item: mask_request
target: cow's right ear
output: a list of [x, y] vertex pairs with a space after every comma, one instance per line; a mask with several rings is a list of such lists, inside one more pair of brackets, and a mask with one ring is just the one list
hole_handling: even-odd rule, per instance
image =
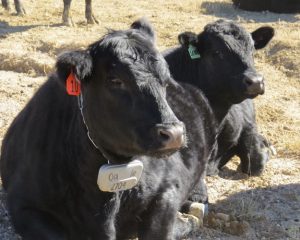
[[74, 73], [76, 77], [79, 81], [85, 81], [90, 74], [91, 76], [93, 65], [92, 67], [93, 63], [92, 58], [88, 51], [84, 50], [85, 51], [74, 51], [66, 52], [60, 55], [56, 63], [56, 71], [58, 76], [60, 80], [64, 84], [68, 77], [71, 73]]
[[143, 34], [147, 36], [151, 42], [155, 43], [155, 33], [154, 29], [150, 23], [146, 18], [141, 18], [131, 24], [131, 28], [134, 29], [140, 30]]
[[191, 45], [196, 46], [198, 41], [197, 36], [198, 35], [192, 32], [184, 32], [178, 35], [178, 40], [181, 45], [182, 46], [187, 48]]

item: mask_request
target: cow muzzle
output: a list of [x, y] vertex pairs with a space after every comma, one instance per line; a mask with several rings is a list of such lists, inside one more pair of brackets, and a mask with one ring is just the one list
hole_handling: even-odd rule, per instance
[[263, 76], [258, 74], [254, 74], [248, 73], [249, 74], [245, 74], [243, 81], [246, 86], [246, 93], [251, 96], [255, 96], [264, 94], [265, 89], [264, 84], [264, 80]]
[[161, 147], [159, 150], [176, 150], [180, 148], [185, 145], [185, 139], [186, 141], [185, 134], [185, 128], [183, 123], [179, 122], [178, 123], [166, 124], [159, 124], [155, 126], [155, 129], [156, 137], [160, 143]]

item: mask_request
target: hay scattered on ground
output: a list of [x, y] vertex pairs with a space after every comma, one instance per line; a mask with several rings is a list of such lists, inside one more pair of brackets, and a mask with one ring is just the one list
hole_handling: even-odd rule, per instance
[[[183, 31], [200, 32], [206, 24], [220, 18], [230, 19], [238, 22], [251, 32], [262, 25], [270, 25], [276, 29], [276, 35], [268, 47], [255, 55], [257, 68], [263, 73], [266, 79], [266, 93], [255, 100], [260, 131], [273, 143], [279, 154], [271, 158], [263, 175], [259, 177], [250, 178], [236, 171], [239, 161], [236, 159], [229, 164], [219, 176], [207, 178], [212, 210], [224, 212], [249, 222], [251, 228], [242, 236], [236, 236], [224, 233], [221, 229], [203, 228], [197, 239], [299, 239], [300, 193], [300, 94], [300, 15], [246, 12], [233, 7], [230, 0], [191, 0], [181, 1], [161, 0], [137, 1], [131, 0], [125, 1], [109, 0], [94, 1], [94, 13], [101, 24], [93, 26], [85, 24], [84, 13], [84, 1], [73, 1], [71, 9], [72, 20], [76, 27], [60, 26], [63, 1], [59, 0], [48, 1], [44, 0], [36, 1], [29, 0], [24, 2], [28, 14], [24, 17], [15, 16], [0, 9], [0, 141], [14, 117], [22, 108], [52, 70], [54, 65], [56, 56], [63, 51], [85, 47], [96, 40], [110, 29], [124, 29], [140, 16], [147, 16], [156, 29], [158, 49], [162, 50], [177, 45], [177, 34]], [[0, 239], [13, 240], [17, 238], [9, 224], [3, 203], [4, 195], [0, 192]]]

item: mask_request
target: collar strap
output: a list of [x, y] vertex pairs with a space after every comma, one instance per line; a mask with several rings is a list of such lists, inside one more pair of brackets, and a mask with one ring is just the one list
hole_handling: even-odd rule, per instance
[[78, 94], [78, 104], [83, 121], [84, 124], [87, 130], [87, 135], [89, 139], [96, 149], [100, 150], [99, 151], [102, 155], [107, 161], [108, 165], [110, 162], [110, 157], [108, 157], [109, 154], [100, 146], [97, 145], [92, 138], [91, 138], [89, 129], [84, 116], [83, 109], [83, 99], [82, 92], [79, 96]]

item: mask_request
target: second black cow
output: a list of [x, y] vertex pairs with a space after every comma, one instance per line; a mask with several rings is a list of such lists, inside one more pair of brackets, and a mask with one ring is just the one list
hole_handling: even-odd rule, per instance
[[254, 107], [252, 99], [259, 95], [264, 93], [264, 77], [255, 70], [253, 57], [254, 51], [265, 47], [272, 38], [274, 34], [274, 29], [270, 27], [263, 27], [259, 28], [250, 34], [242, 27], [231, 21], [219, 20], [213, 23], [208, 24], [200, 34], [196, 34], [191, 32], [185, 32], [179, 35], [179, 41], [182, 46], [165, 51], [164, 55], [169, 65], [171, 73], [176, 81], [190, 83], [200, 88], [204, 93], [208, 99], [212, 107], [222, 129], [218, 138], [219, 148], [216, 158], [211, 159], [207, 172], [209, 174], [214, 174], [228, 162], [234, 155], [238, 155], [241, 161], [241, 170], [245, 173], [252, 175], [256, 175], [261, 173], [265, 164], [269, 158], [269, 144], [265, 138], [257, 132]]
[[244, 10], [251, 11], [269, 11], [279, 13], [299, 13], [300, 11], [300, 1], [298, 0], [250, 0], [252, 1], [246, 0], [233, 0], [234, 5], [239, 8]]

